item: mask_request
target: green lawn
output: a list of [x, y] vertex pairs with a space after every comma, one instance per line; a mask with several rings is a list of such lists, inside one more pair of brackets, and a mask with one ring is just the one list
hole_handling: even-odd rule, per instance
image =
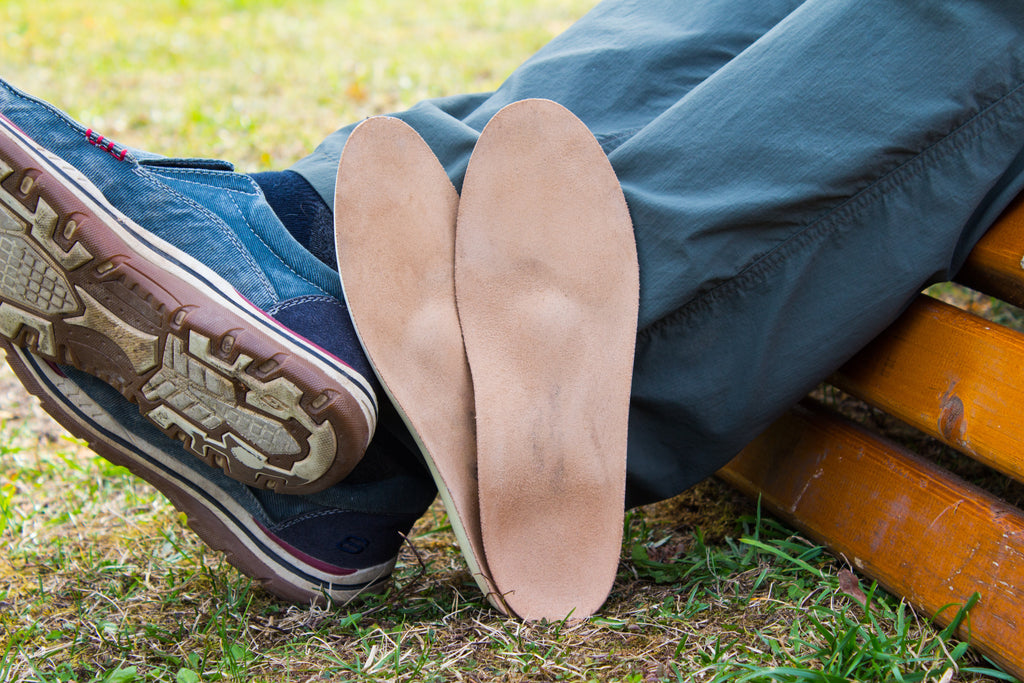
[[[149, 486], [99, 458], [47, 421], [2, 368], [0, 389], [0, 681], [315, 681], [319, 680], [882, 681], [994, 680], [990, 665], [939, 633], [907, 606], [860, 581], [871, 597], [866, 608], [839, 589], [843, 565], [713, 481], [666, 503], [630, 514], [618, 580], [608, 604], [595, 618], [573, 624], [524, 624], [502, 617], [486, 605], [469, 578], [439, 505], [422, 520], [400, 558], [395, 590], [354, 607], [324, 611], [276, 602], [197, 541], [171, 506]], [[492, 89], [520, 62], [590, 8], [592, 1], [468, 0], [428, 3], [405, 0], [151, 0], [139, 1], [0, 0], [0, 75], [122, 143], [169, 155], [225, 157], [245, 171], [285, 168], [338, 126], [410, 105], [426, 97]]]
[[228, 157], [246, 171], [283, 167], [307, 153], [331, 130], [367, 116], [397, 111], [427, 97], [494, 89], [517, 65], [585, 12], [594, 3], [580, 0], [556, 3], [514, 0], [450, 0], [443, 3], [416, 3], [405, 0], [314, 0], [299, 2], [263, 0], [149, 0], [137, 2], [47, 0], [39, 3], [3, 1], [0, 6], [4, 77], [54, 103], [108, 136], [162, 153]]

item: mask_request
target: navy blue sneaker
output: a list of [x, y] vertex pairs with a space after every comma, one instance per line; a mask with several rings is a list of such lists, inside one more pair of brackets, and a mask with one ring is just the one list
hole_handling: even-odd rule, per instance
[[188, 517], [190, 527], [212, 548], [224, 551], [232, 564], [279, 597], [296, 603], [339, 604], [386, 586], [404, 536], [434, 498], [435, 489], [430, 475], [421, 461], [384, 429], [375, 437], [364, 459], [343, 482], [316, 494], [293, 496], [242, 485], [188, 454], [178, 444], [140, 416], [139, 411], [107, 384], [69, 366], [58, 366], [0, 338], [9, 366], [48, 412], [72, 434], [89, 442], [97, 453], [150, 482]]
[[112, 385], [167, 436], [182, 441], [189, 452], [244, 484], [291, 494], [324, 490], [349, 474], [363, 455], [376, 427], [378, 408], [373, 377], [351, 325], [337, 272], [310, 255], [287, 233], [252, 179], [236, 172], [224, 161], [167, 158], [123, 147], [78, 124], [54, 108], [0, 81], [0, 337], [49, 361], [77, 368]]

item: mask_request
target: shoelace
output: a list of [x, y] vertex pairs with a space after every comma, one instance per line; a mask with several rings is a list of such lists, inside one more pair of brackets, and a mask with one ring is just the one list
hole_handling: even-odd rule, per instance
[[127, 154], [127, 148], [117, 144], [112, 140], [88, 128], [85, 135], [87, 142], [106, 151], [117, 160], [123, 161]]

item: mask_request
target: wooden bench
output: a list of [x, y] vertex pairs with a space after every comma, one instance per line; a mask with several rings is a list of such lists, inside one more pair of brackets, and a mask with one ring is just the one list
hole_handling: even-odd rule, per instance
[[[959, 635], [1019, 678], [1024, 678], [1024, 513], [892, 441], [837, 414], [819, 402], [807, 401], [781, 418], [718, 475], [749, 495], [761, 495], [764, 506], [889, 590], [945, 625], [976, 591], [981, 599], [969, 612], [970, 634], [963, 625]], [[1007, 476], [1024, 482], [1024, 335], [922, 294], [897, 322], [829, 379], [833, 386], [876, 407]], [[1024, 200], [1017, 201], [978, 243], [958, 279], [963, 285], [1024, 308]]]

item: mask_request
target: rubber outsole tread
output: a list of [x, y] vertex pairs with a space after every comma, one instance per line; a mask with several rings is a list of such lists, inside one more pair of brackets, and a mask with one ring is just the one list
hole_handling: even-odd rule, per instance
[[[301, 343], [290, 343], [288, 332], [233, 291], [199, 286], [195, 272], [217, 283], [219, 279], [190, 257], [153, 237], [154, 250], [137, 238], [146, 231], [126, 232], [126, 220], [85, 179], [10, 126], [0, 126], [0, 337], [47, 360], [72, 366], [109, 382], [167, 435], [182, 441], [188, 452], [243, 483], [284, 493], [311, 493], [341, 481], [361, 459], [376, 419], [374, 400], [353, 387], [354, 382], [302, 350]], [[173, 250], [174, 262], [159, 255]]]

